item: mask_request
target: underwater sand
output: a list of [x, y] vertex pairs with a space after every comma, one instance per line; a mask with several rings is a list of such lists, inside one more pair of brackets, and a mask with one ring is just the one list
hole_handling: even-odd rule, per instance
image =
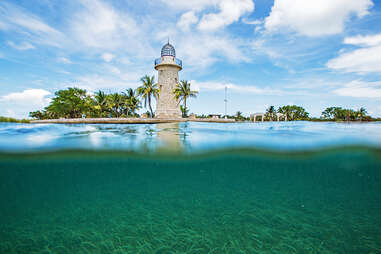
[[381, 150], [361, 147], [301, 153], [275, 153], [252, 150], [229, 150], [199, 155], [147, 155], [124, 152], [97, 152], [73, 151], [27, 154], [0, 154], [0, 253], [37, 253], [41, 254], [56, 253], [161, 253], [195, 254], [240, 253], [343, 253], [348, 254], [381, 253]]

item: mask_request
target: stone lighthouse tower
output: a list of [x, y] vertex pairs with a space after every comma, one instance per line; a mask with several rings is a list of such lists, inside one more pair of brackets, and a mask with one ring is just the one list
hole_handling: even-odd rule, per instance
[[174, 90], [179, 81], [178, 74], [179, 71], [182, 70], [182, 61], [176, 58], [175, 48], [168, 42], [168, 43], [164, 45], [161, 51], [161, 58], [155, 59], [155, 68], [158, 72], [158, 86], [160, 90], [159, 97], [157, 101], [155, 114], [157, 118], [181, 118], [182, 114], [179, 105], [179, 101], [175, 98], [174, 94]]

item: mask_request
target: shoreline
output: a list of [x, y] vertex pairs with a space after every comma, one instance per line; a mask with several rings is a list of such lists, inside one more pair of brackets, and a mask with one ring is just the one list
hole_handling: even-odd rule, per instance
[[[22, 120], [6, 117], [0, 117], [0, 122], [11, 123], [49, 123], [72, 124], [152, 124], [163, 123], [186, 122], [198, 122], [221, 123], [236, 123], [249, 122], [247, 121], [238, 121], [234, 119], [230, 118], [229, 119], [221, 118], [216, 119], [210, 118], [164, 118], [160, 119], [156, 118], [89, 118], [53, 119], [36, 120], [30, 119], [20, 119]], [[323, 122], [344, 123], [348, 124], [353, 123], [362, 123], [381, 122], [381, 119], [374, 119], [366, 121], [344, 121], [324, 120], [310, 119], [308, 120], [301, 120], [299, 121], [318, 122]], [[267, 122], [277, 122], [275, 121], [264, 121]], [[259, 123], [262, 121], [256, 121]]]
[[165, 123], [188, 122], [199, 122], [226, 123], [230, 123], [237, 122], [233, 119], [198, 119], [180, 118], [182, 119], [174, 118], [165, 118], [161, 119], [155, 118], [75, 118], [71, 119], [57, 119], [35, 120], [31, 120], [30, 123], [35, 123], [39, 124], [44, 123], [72, 124], [150, 124]]

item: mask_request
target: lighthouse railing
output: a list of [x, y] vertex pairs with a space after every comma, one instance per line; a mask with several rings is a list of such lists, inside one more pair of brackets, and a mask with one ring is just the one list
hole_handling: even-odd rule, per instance
[[182, 67], [182, 60], [176, 58], [176, 64]]
[[[155, 66], [164, 62], [162, 58], [156, 58], [154, 62]], [[178, 66], [182, 67], [182, 62], [181, 60], [176, 58], [175, 61], [176, 59], [176, 65], [180, 65]]]

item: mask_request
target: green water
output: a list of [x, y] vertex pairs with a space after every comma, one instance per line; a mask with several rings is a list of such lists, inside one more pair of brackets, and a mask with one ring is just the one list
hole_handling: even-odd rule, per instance
[[181, 156], [155, 155], [147, 156], [117, 152], [67, 152], [40, 154], [0, 155], [0, 253], [167, 253], [191, 254], [220, 253], [381, 253], [381, 151], [367, 148], [350, 148], [300, 154], [276, 154], [249, 150], [216, 152], [203, 155]]

